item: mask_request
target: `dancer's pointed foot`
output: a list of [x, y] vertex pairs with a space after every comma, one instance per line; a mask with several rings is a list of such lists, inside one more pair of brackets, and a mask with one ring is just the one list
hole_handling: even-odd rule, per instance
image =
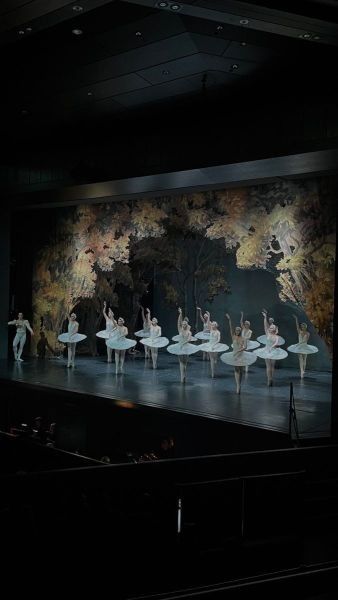
[[20, 362], [23, 362], [23, 359], [20, 358], [16, 359]]

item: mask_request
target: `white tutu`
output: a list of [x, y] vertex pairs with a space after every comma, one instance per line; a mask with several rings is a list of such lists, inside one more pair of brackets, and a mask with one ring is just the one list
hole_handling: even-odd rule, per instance
[[125, 336], [119, 336], [117, 337], [111, 338], [106, 341], [106, 345], [110, 348], [114, 349], [115, 350], [126, 350], [131, 348], [135, 346], [137, 342], [134, 340], [129, 339], [124, 337]]
[[179, 342], [181, 343], [173, 344], [167, 347], [167, 351], [172, 354], [179, 355], [190, 355], [195, 353], [199, 350], [199, 346], [196, 346], [188, 342], [186, 343]]
[[158, 336], [160, 337], [153, 337], [142, 339], [141, 338], [140, 343], [148, 347], [153, 348], [161, 348], [166, 346], [169, 344], [169, 340], [165, 337]]
[[116, 331], [112, 330], [108, 330], [107, 329], [97, 332], [96, 335], [97, 337], [105, 339], [109, 339], [113, 338], [116, 334]]
[[275, 348], [277, 347], [271, 348], [265, 346], [264, 348], [260, 348], [256, 350], [253, 351], [253, 355], [254, 354], [259, 357], [265, 359], [276, 360], [280, 360], [286, 358], [289, 354], [284, 350], [280, 348]]
[[221, 355], [220, 359], [225, 363], [232, 366], [236, 366], [240, 367], [244, 366], [248, 366], [254, 363], [258, 359], [253, 353], [245, 351], [240, 352], [227, 352]]
[[87, 336], [83, 334], [78, 333], [72, 334], [67, 333], [63, 333], [58, 336], [58, 340], [63, 343], [76, 343], [86, 339]]
[[195, 338], [203, 340], [209, 340], [210, 336], [210, 331], [201, 331], [195, 334]]
[[144, 338], [149, 337], [150, 337], [150, 329], [144, 329], [137, 331], [134, 335], [138, 337]]
[[217, 343], [207, 342], [199, 345], [198, 348], [200, 351], [207, 352], [213, 352], [217, 353], [222, 352], [226, 352], [229, 348], [229, 346], [223, 343]]
[[[179, 335], [180, 334], [176, 335], [171, 338], [173, 340], [171, 341], [179, 342], [181, 340], [181, 336]], [[191, 342], [197, 341], [197, 340], [196, 336], [191, 336], [190, 341]]]
[[303, 354], [311, 354], [316, 353], [318, 352], [318, 348], [316, 346], [310, 345], [305, 342], [300, 343], [294, 344], [288, 347], [287, 350], [292, 353]]
[[[257, 338], [257, 341], [262, 344], [265, 345], [267, 344], [267, 337], [266, 335], [262, 335]], [[278, 335], [278, 341], [277, 345], [280, 346], [284, 344], [285, 344], [285, 339]]]
[[[246, 345], [246, 350], [249, 351], [253, 350], [259, 347], [260, 345], [258, 341], [247, 340]], [[233, 347], [233, 344], [231, 344], [231, 347]], [[244, 337], [243, 339], [245, 339]]]

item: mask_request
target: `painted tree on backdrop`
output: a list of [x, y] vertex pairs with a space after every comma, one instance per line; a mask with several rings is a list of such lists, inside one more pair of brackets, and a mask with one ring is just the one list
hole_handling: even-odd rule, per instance
[[332, 326], [335, 248], [333, 203], [328, 194], [324, 194], [317, 181], [301, 182], [297, 181], [272, 184], [241, 189], [216, 191], [123, 203], [81, 206], [71, 210], [66, 218], [60, 220], [47, 247], [41, 249], [35, 264], [33, 280], [34, 325], [39, 328], [41, 317], [55, 344], [68, 312], [81, 302], [86, 302], [88, 335], [94, 335], [102, 314], [102, 303], [105, 298], [113, 307], [129, 309], [131, 331], [136, 321], [140, 300], [158, 271], [168, 275], [164, 289], [167, 302], [175, 307], [179, 304], [187, 307], [190, 296], [192, 304], [199, 304], [205, 299], [212, 301], [215, 296], [229, 291], [224, 269], [225, 252], [236, 252], [237, 267], [243, 269], [267, 269], [274, 273], [279, 289], [280, 300], [303, 310], [330, 347], [332, 343]]

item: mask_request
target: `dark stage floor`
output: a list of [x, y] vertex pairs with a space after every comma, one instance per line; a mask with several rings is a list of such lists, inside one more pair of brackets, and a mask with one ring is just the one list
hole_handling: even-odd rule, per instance
[[127, 358], [123, 375], [115, 375], [115, 364], [107, 364], [104, 357], [76, 357], [76, 369], [67, 369], [65, 359], [28, 359], [22, 363], [0, 361], [0, 377], [38, 385], [84, 393], [115, 400], [127, 400], [143, 405], [171, 410], [283, 432], [288, 432], [290, 383], [293, 383], [298, 428], [300, 437], [326, 437], [330, 435], [331, 388], [331, 373], [325, 372], [309, 371], [301, 382], [298, 370], [276, 368], [274, 386], [269, 389], [266, 384], [265, 366], [255, 365], [251, 367], [243, 382], [240, 397], [235, 392], [235, 382], [232, 368], [222, 363], [218, 364], [216, 378], [211, 380], [209, 362], [194, 357], [188, 367], [187, 383], [181, 384], [179, 380], [179, 367], [176, 357], [162, 353], [159, 357], [159, 367], [154, 372], [148, 359], [145, 364], [144, 358]]

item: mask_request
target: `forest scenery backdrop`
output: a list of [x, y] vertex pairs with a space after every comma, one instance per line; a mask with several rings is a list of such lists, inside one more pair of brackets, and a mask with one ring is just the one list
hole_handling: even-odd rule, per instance
[[[107, 301], [117, 315], [125, 317], [130, 336], [140, 326], [139, 305], [149, 306], [161, 322], [163, 335], [174, 336], [178, 305], [189, 316], [193, 329], [201, 327], [197, 320], [196, 305], [208, 310], [219, 323], [224, 341], [230, 343], [224, 317], [226, 310], [232, 313], [234, 323], [238, 321], [240, 309], [251, 320], [255, 338], [263, 333], [261, 310], [264, 306], [278, 323], [281, 335], [291, 344], [297, 342], [293, 313], [308, 324], [311, 335], [310, 343], [318, 345], [321, 353], [312, 359], [317, 368], [329, 369], [333, 337], [335, 234], [334, 187], [328, 177], [304, 180], [280, 180], [274, 183], [233, 189], [174, 195], [36, 211], [27, 218], [36, 223], [35, 241], [31, 248], [32, 300], [32, 317], [34, 329], [38, 332], [43, 327], [51, 345], [57, 347], [57, 336], [66, 326], [65, 319], [71, 309], [77, 313], [81, 331], [89, 336], [78, 350], [96, 355], [99, 342], [94, 333], [105, 326], [102, 320], [103, 300]], [[15, 275], [12, 282], [14, 288], [23, 269], [27, 270], [28, 258], [23, 259], [23, 239], [15, 238]], [[19, 306], [20, 284], [15, 303]], [[35, 354], [34, 341], [30, 349]]]

